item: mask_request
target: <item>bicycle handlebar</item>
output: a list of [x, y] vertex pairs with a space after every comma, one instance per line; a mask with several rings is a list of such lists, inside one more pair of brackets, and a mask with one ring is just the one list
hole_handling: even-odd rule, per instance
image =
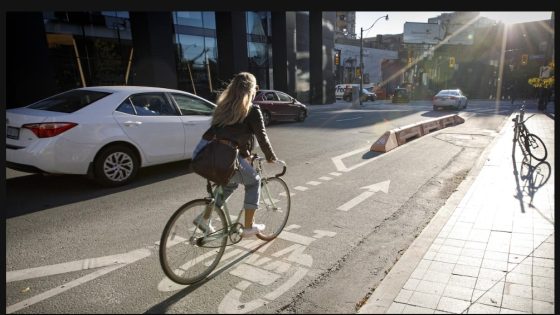
[[[280, 177], [282, 176], [286, 173], [287, 167], [287, 165], [285, 161], [281, 160], [274, 160], [274, 163], [279, 164], [283, 166], [283, 169], [281, 173], [273, 175], [276, 177]], [[260, 157], [256, 154], [254, 154], [251, 156], [251, 160], [253, 161], [258, 160], [256, 161], [262, 162], [264, 159], [266, 162], [266, 158], [262, 157]]]

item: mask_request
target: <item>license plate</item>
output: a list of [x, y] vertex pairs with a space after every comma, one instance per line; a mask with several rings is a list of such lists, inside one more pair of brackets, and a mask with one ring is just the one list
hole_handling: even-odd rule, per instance
[[19, 139], [19, 134], [20, 130], [19, 128], [11, 127], [7, 127], [7, 133], [6, 131], [7, 138], [14, 139]]

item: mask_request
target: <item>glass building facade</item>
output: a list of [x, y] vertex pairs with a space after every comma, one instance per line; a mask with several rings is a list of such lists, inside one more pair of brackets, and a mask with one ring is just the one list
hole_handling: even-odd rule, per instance
[[190, 12], [172, 12], [174, 27], [174, 43], [176, 47], [178, 88], [204, 97], [209, 98], [214, 89], [218, 88], [218, 82], [217, 78], [218, 70], [218, 53], [216, 35], [216, 29], [215, 16], [214, 12], [202, 11], [192, 11]]
[[[21, 36], [15, 26], [7, 28], [8, 37], [7, 46], [8, 55], [16, 61], [8, 66], [8, 74], [18, 72], [22, 65], [33, 71], [40, 71], [42, 75], [37, 81], [53, 83], [48, 89], [50, 93], [43, 92], [23, 97], [20, 92], [9, 94], [9, 107], [23, 106], [34, 100], [71, 89], [87, 86], [116, 85], [150, 85], [178, 89], [193, 93], [213, 101], [235, 73], [245, 70], [254, 73], [261, 89], [278, 89], [308, 103], [311, 99], [311, 75], [310, 64], [314, 62], [310, 57], [310, 21], [308, 12], [280, 12], [258, 11], [233, 12], [195, 11], [152, 12], [106, 11], [71, 12], [62, 11], [43, 11], [30, 14], [9, 11], [8, 16], [15, 21], [22, 20], [20, 26], [32, 22], [33, 26], [26, 29], [27, 35], [34, 34], [36, 39], [44, 35], [46, 39], [46, 45], [41, 41], [25, 41], [26, 36]], [[42, 58], [25, 58], [18, 54], [18, 50], [31, 48]], [[324, 84], [323, 76], [333, 74], [325, 70], [316, 75], [317, 84]], [[320, 65], [331, 58], [326, 56], [315, 58]], [[320, 40], [329, 37], [319, 33], [313, 36]], [[25, 84], [14, 80], [11, 84], [21, 86]], [[40, 67], [39, 59], [48, 62]], [[22, 81], [26, 74], [21, 73]]]

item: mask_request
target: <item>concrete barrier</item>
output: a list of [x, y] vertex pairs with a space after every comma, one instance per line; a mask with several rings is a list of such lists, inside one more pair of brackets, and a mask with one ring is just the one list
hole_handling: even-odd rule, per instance
[[403, 126], [405, 127], [396, 128], [395, 132], [398, 144], [399, 145], [401, 145], [412, 140], [419, 138], [423, 136], [423, 132], [422, 125], [420, 124], [411, 124], [413, 125]]
[[381, 152], [387, 152], [399, 146], [430, 133], [447, 127], [463, 123], [465, 120], [456, 114], [436, 118], [405, 126], [396, 128], [386, 132], [371, 146], [370, 151]]
[[370, 151], [381, 152], [385, 152], [389, 151], [393, 149], [399, 145], [396, 138], [395, 131], [391, 130], [386, 132], [371, 146]]
[[432, 119], [432, 120], [422, 123], [423, 135], [425, 135], [437, 130], [441, 129], [440, 122], [439, 124], [439, 119]]

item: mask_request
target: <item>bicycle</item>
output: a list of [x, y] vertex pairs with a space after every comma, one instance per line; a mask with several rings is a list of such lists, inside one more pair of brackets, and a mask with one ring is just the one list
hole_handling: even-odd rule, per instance
[[[216, 206], [217, 198], [223, 198], [223, 187], [207, 181], [207, 197], [189, 201], [178, 208], [167, 222], [161, 237], [159, 251], [160, 263], [164, 272], [167, 277], [178, 284], [187, 285], [195, 283], [204, 279], [215, 269], [224, 253], [226, 246], [238, 243], [242, 240], [243, 224], [238, 221], [242, 218], [243, 206], [236, 219], [232, 219], [229, 213], [227, 202], [229, 198], [224, 200], [221, 207]], [[283, 230], [288, 220], [291, 204], [291, 199], [288, 187], [284, 180], [280, 178], [286, 171], [286, 162], [279, 160], [275, 161], [283, 167], [282, 172], [273, 176], [267, 176], [263, 167], [263, 158], [255, 154], [251, 156], [251, 161], [261, 178], [261, 191], [259, 203], [259, 208], [255, 213], [255, 221], [266, 225], [266, 229], [255, 235], [261, 240], [270, 241], [276, 238]], [[211, 259], [212, 261], [201, 264], [202, 260]], [[202, 217], [207, 224], [201, 224]]]
[[520, 113], [516, 115], [514, 119], [511, 120], [514, 122], [514, 136], [513, 141], [518, 141], [520, 145], [529, 155], [537, 160], [542, 161], [546, 160], [547, 154], [547, 149], [543, 141], [538, 136], [534, 134], [529, 132], [525, 124], [526, 121], [534, 115], [529, 116], [528, 118], [524, 120], [525, 104], [523, 104], [520, 109]]

